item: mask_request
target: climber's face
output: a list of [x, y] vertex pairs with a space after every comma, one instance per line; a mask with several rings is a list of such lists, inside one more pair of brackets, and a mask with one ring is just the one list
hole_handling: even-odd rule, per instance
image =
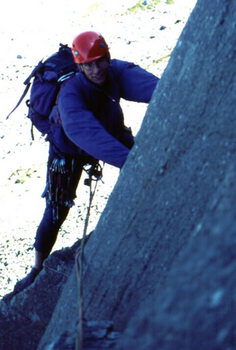
[[107, 57], [105, 56], [96, 60], [86, 63], [80, 65], [83, 72], [88, 79], [95, 84], [100, 85], [101, 85], [105, 82], [107, 75], [109, 65], [109, 61]]

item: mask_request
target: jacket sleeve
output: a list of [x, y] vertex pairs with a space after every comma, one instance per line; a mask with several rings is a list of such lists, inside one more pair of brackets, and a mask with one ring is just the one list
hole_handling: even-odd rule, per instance
[[129, 149], [126, 147], [110, 134], [106, 130], [90, 110], [86, 106], [81, 92], [69, 83], [62, 87], [58, 99], [58, 106], [61, 119], [64, 130], [68, 138], [77, 146], [82, 149], [87, 153], [95, 158], [117, 167], [121, 168], [123, 165], [129, 153]]
[[147, 103], [151, 100], [152, 95], [159, 81], [159, 78], [139, 66], [129, 62], [124, 61], [114, 60], [114, 68], [118, 67], [119, 73], [118, 79], [120, 87], [121, 97], [127, 100], [138, 102], [142, 102]]

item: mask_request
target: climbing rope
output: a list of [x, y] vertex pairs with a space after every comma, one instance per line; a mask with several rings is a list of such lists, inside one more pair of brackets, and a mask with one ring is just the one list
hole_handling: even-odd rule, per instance
[[[93, 199], [97, 188], [98, 180], [102, 180], [102, 167], [98, 163], [92, 166], [87, 170], [85, 167], [84, 169], [88, 175], [88, 179], [85, 179], [85, 185], [89, 186], [89, 202], [88, 206], [84, 225], [83, 234], [80, 246], [77, 251], [75, 256], [76, 274], [77, 278], [79, 299], [78, 308], [78, 314], [79, 318], [78, 327], [78, 333], [76, 338], [75, 349], [78, 350], [83, 350], [83, 329], [84, 309], [83, 286], [83, 274], [84, 252], [84, 248], [88, 225], [89, 223], [90, 212]], [[95, 185], [93, 187], [93, 181], [95, 181]]]

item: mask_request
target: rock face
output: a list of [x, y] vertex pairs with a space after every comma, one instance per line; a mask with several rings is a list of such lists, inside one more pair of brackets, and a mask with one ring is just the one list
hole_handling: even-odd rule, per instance
[[33, 285], [23, 292], [12, 297], [10, 294], [3, 298], [0, 304], [0, 349], [20, 349], [29, 350], [36, 349], [39, 342], [52, 315], [54, 309], [64, 285], [67, 280], [74, 265], [74, 256], [81, 242], [77, 242], [74, 246], [54, 253], [46, 260], [44, 268], [36, 279]]
[[235, 331], [235, 276], [235, 252], [236, 238], [235, 231], [236, 205], [235, 166], [229, 166], [226, 172], [224, 181], [211, 199], [201, 220], [191, 234], [188, 242], [172, 265], [164, 286], [154, 290], [146, 305], [142, 305], [129, 324], [125, 335], [117, 349], [151, 349], [194, 349], [201, 349], [205, 350], [212, 349], [234, 349], [236, 344]]
[[[227, 0], [210, 2], [199, 0], [181, 36], [160, 82], [154, 94], [135, 144], [123, 169], [95, 231], [86, 243], [83, 286], [85, 320], [96, 322], [112, 321], [116, 330], [122, 333], [117, 339], [115, 349], [143, 350], [166, 349], [228, 349], [235, 349], [236, 277], [236, 138], [235, 97], [236, 93], [235, 58], [236, 37], [235, 32], [236, 2]], [[60, 347], [55, 340], [72, 331], [78, 318], [78, 289], [75, 266], [64, 287], [45, 332], [37, 349], [65, 349], [65, 344]], [[8, 320], [12, 327], [16, 324], [13, 312]], [[27, 298], [28, 290], [17, 298]]]

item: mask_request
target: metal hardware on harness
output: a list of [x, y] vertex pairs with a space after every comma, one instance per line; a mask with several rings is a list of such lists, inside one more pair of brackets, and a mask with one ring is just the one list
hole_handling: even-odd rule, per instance
[[86, 169], [85, 165], [83, 169], [85, 169], [84, 170], [89, 176], [90, 177], [84, 180], [84, 184], [87, 186], [90, 186], [92, 181], [97, 181], [102, 180], [102, 175], [103, 177], [102, 170], [102, 166], [98, 163], [95, 164], [90, 166], [90, 168]]

